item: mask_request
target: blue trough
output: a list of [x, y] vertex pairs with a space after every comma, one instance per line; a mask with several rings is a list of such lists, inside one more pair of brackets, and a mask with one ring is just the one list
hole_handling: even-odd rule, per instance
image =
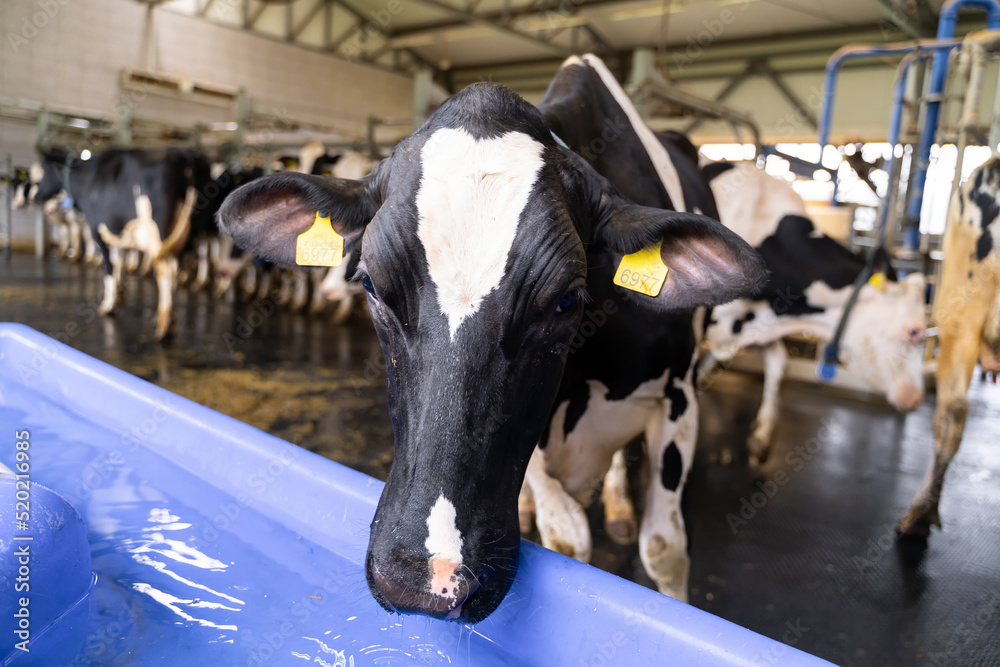
[[[9, 478], [0, 485], [0, 611], [3, 615], [0, 665], [322, 665], [350, 667], [369, 665], [572, 665], [825, 665], [830, 664], [645, 588], [523, 541], [518, 577], [500, 609], [476, 627], [384, 612], [368, 594], [363, 568], [369, 528], [382, 483], [180, 397], [94, 359], [21, 325], [0, 323], [0, 463], [16, 468], [16, 431], [26, 430], [32, 505], [26, 526], [14, 524], [15, 489]], [[10, 625], [22, 594], [14, 594], [16, 549], [30, 543], [30, 654], [17, 649]], [[80, 553], [84, 524], [91, 548]]]

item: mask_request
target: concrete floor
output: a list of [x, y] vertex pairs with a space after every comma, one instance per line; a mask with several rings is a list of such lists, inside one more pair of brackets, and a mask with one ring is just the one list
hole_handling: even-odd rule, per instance
[[[691, 603], [714, 614], [842, 665], [1000, 665], [1000, 388], [974, 380], [964, 444], [950, 471], [940, 512], [946, 526], [926, 543], [896, 543], [893, 528], [918, 488], [932, 451], [931, 422], [934, 401], [904, 418], [887, 407], [829, 395], [811, 386], [787, 384], [772, 456], [760, 471], [749, 470], [742, 447], [762, 389], [759, 377], [727, 373], [702, 397], [699, 451], [684, 500], [692, 554]], [[359, 317], [342, 327], [249, 304], [230, 305], [202, 294], [178, 294], [176, 338], [162, 346], [152, 341], [155, 288], [151, 280], [130, 278], [126, 285], [128, 304], [115, 319], [95, 314], [102, 287], [96, 269], [16, 255], [8, 265], [0, 261], [0, 321], [22, 322], [120, 368], [318, 453], [384, 480], [392, 455], [392, 434], [386, 410], [381, 352], [370, 325]], [[649, 586], [635, 548], [618, 547], [604, 538], [597, 509], [591, 513], [596, 537], [594, 564]], [[744, 523], [735, 522], [745, 501], [762, 502], [759, 484], [776, 492]], [[633, 475], [641, 487], [641, 450], [632, 446]], [[715, 464], [724, 448], [736, 452], [731, 466]], [[761, 664], [784, 664], [780, 655]], [[776, 490], [768, 481], [788, 479]]]

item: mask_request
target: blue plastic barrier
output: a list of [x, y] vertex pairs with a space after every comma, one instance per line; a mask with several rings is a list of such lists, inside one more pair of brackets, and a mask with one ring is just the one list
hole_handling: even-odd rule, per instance
[[[519, 575], [503, 605], [475, 627], [421, 617], [390, 615], [377, 606], [367, 590], [363, 568], [369, 528], [382, 483], [145, 382], [61, 344], [22, 325], [0, 323], [0, 460], [10, 466], [14, 459], [14, 429], [30, 431], [30, 480], [56, 490], [79, 511], [88, 528], [96, 587], [82, 651], [71, 665], [323, 665], [350, 667], [369, 665], [680, 665], [825, 665], [830, 664], [632, 583], [523, 541]], [[0, 665], [17, 657], [4, 636], [0, 641]], [[37, 637], [39, 643], [66, 641], [55, 631]], [[4, 519], [0, 544], [6, 544], [13, 530]], [[45, 573], [40, 566], [32, 571], [40, 587]]]

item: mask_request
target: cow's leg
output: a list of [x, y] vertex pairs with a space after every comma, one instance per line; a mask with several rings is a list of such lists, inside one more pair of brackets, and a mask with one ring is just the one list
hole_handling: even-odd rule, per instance
[[70, 226], [69, 222], [61, 212], [57, 212], [52, 215], [53, 228], [58, 231], [58, 245], [57, 256], [60, 258], [68, 258], [70, 245]]
[[101, 253], [105, 255], [104, 266], [105, 273], [104, 280], [104, 289], [103, 298], [98, 310], [101, 315], [112, 315], [119, 305], [119, 291], [121, 283], [122, 265], [122, 259], [120, 249], [116, 247], [104, 247]]
[[[154, 260], [153, 254], [150, 252], [136, 251], [139, 263], [138, 271], [140, 275], [145, 276], [150, 274]], [[176, 281], [176, 274], [175, 279]]]
[[133, 249], [128, 249], [123, 251], [124, 253], [124, 269], [129, 273], [135, 273], [138, 269], [140, 261], [140, 256], [138, 251]]
[[195, 277], [191, 287], [192, 291], [198, 292], [202, 290], [208, 282], [209, 278], [209, 240], [201, 237], [197, 242], [196, 246], [197, 268]]
[[764, 384], [761, 404], [748, 441], [749, 457], [751, 466], [758, 466], [768, 458], [771, 440], [778, 416], [779, 408], [780, 388], [787, 364], [788, 354], [783, 342], [779, 340], [758, 349], [762, 358], [764, 370]]
[[[975, 320], [948, 326], [943, 322], [940, 326], [940, 349], [938, 358], [936, 407], [934, 417], [934, 455], [926, 474], [923, 485], [909, 510], [897, 526], [900, 534], [924, 537], [928, 536], [932, 525], [941, 526], [938, 507], [945, 474], [952, 459], [959, 449], [968, 409], [967, 392], [977, 359], [983, 322]], [[967, 313], [971, 318], [974, 314], [970, 308]]]
[[625, 545], [632, 544], [636, 541], [638, 530], [634, 507], [629, 494], [625, 447], [615, 452], [612, 458], [611, 466], [605, 475], [601, 495], [605, 516], [604, 522], [606, 532], [612, 540], [619, 544]]
[[651, 477], [647, 493], [646, 506], [639, 537], [640, 556], [646, 571], [662, 593], [679, 600], [687, 602], [690, 561], [687, 551], [687, 538], [680, 506], [683, 488], [693, 459], [698, 423], [698, 409], [693, 390], [689, 383], [683, 383], [682, 388], [688, 399], [687, 407], [675, 422], [670, 419], [670, 403], [665, 401], [651, 416], [646, 428], [646, 449]]
[[82, 253], [81, 232], [81, 225], [72, 209], [67, 211], [65, 215], [67, 222], [69, 240], [68, 245], [67, 254], [72, 261], [77, 262], [81, 260]]
[[298, 269], [293, 271], [294, 279], [294, 288], [291, 306], [292, 311], [298, 313], [303, 311], [308, 302], [310, 282], [309, 269]]
[[339, 301], [332, 319], [332, 323], [336, 325], [344, 324], [350, 316], [353, 309], [354, 296], [349, 293], [341, 299]]
[[308, 270], [310, 280], [311, 292], [310, 290], [311, 297], [309, 303], [309, 313], [312, 315], [319, 315], [324, 311], [326, 304], [326, 300], [322, 292], [321, 286], [326, 277], [326, 271], [319, 268], [313, 268]]
[[171, 323], [172, 307], [172, 297], [176, 286], [178, 267], [178, 260], [174, 255], [155, 259], [153, 264], [158, 290], [158, 298], [157, 317], [155, 335], [157, 340], [162, 340], [166, 337]]
[[84, 261], [89, 264], [100, 264], [100, 254], [97, 249], [91, 229], [85, 222], [78, 220], [81, 231], [80, 232], [82, 238], [84, 249]]
[[707, 389], [711, 387], [713, 376], [719, 366], [719, 360], [711, 350], [702, 357], [698, 366], [697, 375], [698, 385], [699, 389]]
[[[265, 267], [256, 267], [259, 272], [259, 278], [257, 286], [256, 298], [262, 301], [266, 299], [271, 295], [272, 286], [277, 278], [278, 284], [276, 299], [276, 303], [281, 306], [285, 305], [284, 297], [288, 294], [284, 289], [284, 283], [281, 269], [269, 269]], [[274, 275], [278, 272], [277, 276]]]
[[[525, 483], [530, 485], [530, 493], [535, 501], [537, 527], [545, 547], [584, 562], [589, 562], [592, 550], [592, 543], [588, 520], [582, 506], [565, 491], [561, 483], [546, 472], [543, 452], [536, 447], [530, 459], [525, 478]], [[523, 515], [519, 506], [519, 518]]]
[[526, 478], [520, 490], [518, 498], [518, 509], [519, 525], [522, 536], [531, 532], [534, 527], [534, 518], [536, 511], [534, 497], [529, 483]]
[[260, 272], [252, 261], [247, 261], [244, 265], [239, 274], [241, 279], [238, 281], [239, 297], [240, 301], [248, 301], [252, 299], [256, 293], [258, 281], [261, 279]]
[[[275, 269], [270, 273], [278, 272], [278, 295], [276, 300], [278, 305], [282, 307], [287, 307], [291, 302], [293, 294], [293, 276], [294, 270], [290, 269]], [[260, 292], [258, 289], [258, 298], [261, 299]]]

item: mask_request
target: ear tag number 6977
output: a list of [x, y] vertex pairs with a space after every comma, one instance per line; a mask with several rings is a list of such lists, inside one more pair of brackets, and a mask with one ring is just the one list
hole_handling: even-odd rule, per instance
[[642, 249], [636, 252], [624, 256], [613, 279], [614, 284], [655, 298], [660, 292], [669, 270], [662, 260], [661, 255], [662, 240], [653, 245]]
[[324, 211], [317, 211], [313, 225], [308, 230], [297, 237], [296, 250], [296, 264], [300, 266], [313, 266], [332, 267], [341, 265], [343, 260], [344, 238], [333, 229], [329, 215]]

